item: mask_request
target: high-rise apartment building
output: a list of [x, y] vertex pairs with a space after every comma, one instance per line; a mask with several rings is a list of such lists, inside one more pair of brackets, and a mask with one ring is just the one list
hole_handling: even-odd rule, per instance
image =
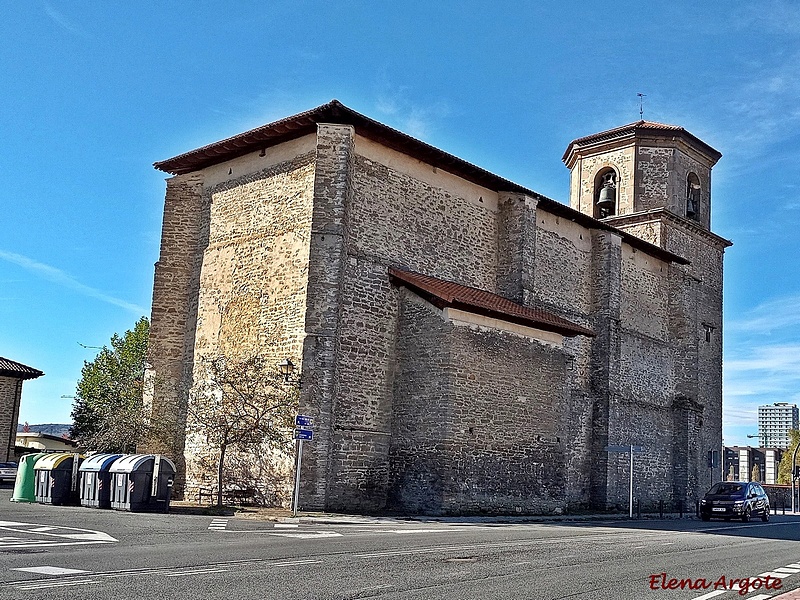
[[758, 413], [759, 442], [762, 446], [786, 449], [790, 442], [789, 429], [798, 429], [798, 405], [781, 402], [770, 405], [759, 406]]

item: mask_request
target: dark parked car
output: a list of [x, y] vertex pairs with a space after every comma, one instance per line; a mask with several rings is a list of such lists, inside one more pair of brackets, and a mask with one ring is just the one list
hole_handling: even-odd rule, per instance
[[749, 521], [752, 516], [760, 516], [763, 522], [769, 521], [769, 514], [770, 506], [768, 497], [759, 483], [751, 482], [719, 482], [708, 491], [700, 503], [700, 516], [703, 521], [707, 521], [711, 518], [723, 518], [727, 520], [738, 518], [745, 522]]
[[0, 485], [5, 481], [9, 481], [13, 482], [15, 480], [17, 473], [17, 463], [13, 462], [5, 462], [0, 464]]

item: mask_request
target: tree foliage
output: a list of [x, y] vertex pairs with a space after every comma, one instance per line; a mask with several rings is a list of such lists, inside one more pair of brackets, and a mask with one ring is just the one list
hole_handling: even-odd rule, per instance
[[142, 403], [143, 382], [150, 321], [142, 316], [132, 329], [120, 336], [116, 334], [111, 338], [110, 347], [104, 346], [93, 361], [85, 362], [77, 388], [72, 411], [73, 424], [71, 434], [73, 438], [88, 449], [104, 452], [135, 452], [137, 443], [142, 437], [148, 423]]
[[794, 451], [800, 441], [800, 431], [796, 430], [789, 430], [790, 442], [787, 449], [783, 452], [778, 471], [778, 479], [777, 483], [789, 485], [791, 482], [792, 465], [791, 464]]
[[277, 367], [260, 357], [241, 359], [222, 356], [201, 360], [202, 377], [198, 377], [190, 399], [188, 410], [188, 430], [203, 437], [216, 452], [217, 460], [217, 504], [222, 505], [224, 485], [224, 469], [226, 454], [229, 449], [247, 451], [256, 446], [287, 450], [291, 444], [290, 433], [298, 404], [299, 384], [285, 382]]

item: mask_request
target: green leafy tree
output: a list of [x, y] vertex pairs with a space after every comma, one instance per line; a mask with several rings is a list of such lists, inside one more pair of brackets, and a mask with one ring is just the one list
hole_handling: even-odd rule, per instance
[[793, 454], [797, 445], [800, 441], [800, 431], [796, 430], [789, 430], [790, 442], [787, 449], [783, 452], [778, 471], [778, 479], [777, 483], [787, 485], [791, 483], [791, 479], [792, 467], [791, 463]]
[[114, 334], [110, 346], [104, 346], [93, 361], [85, 362], [77, 388], [72, 411], [73, 424], [71, 434], [73, 438], [88, 449], [103, 452], [134, 452], [147, 427], [147, 417], [142, 405], [145, 357], [147, 349], [149, 330], [149, 320], [143, 316], [136, 323], [133, 329], [127, 331], [121, 336]]
[[299, 383], [286, 382], [276, 366], [259, 357], [240, 359], [222, 356], [201, 361], [202, 376], [198, 380], [192, 392], [188, 409], [188, 431], [204, 438], [216, 454], [217, 503], [220, 507], [223, 502], [225, 462], [228, 451], [232, 449], [246, 452], [257, 447], [287, 451], [291, 446], [291, 432], [298, 404], [299, 392]]

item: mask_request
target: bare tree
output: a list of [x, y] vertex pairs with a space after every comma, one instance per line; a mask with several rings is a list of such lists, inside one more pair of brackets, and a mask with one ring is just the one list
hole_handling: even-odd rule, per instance
[[759, 482], [761, 478], [760, 469], [758, 464], [755, 464], [752, 469], [751, 476], [751, 481]]
[[193, 388], [188, 409], [188, 430], [204, 437], [217, 452], [217, 505], [221, 506], [223, 502], [224, 472], [226, 454], [229, 449], [248, 450], [255, 446], [265, 446], [286, 451], [291, 447], [291, 433], [299, 399], [299, 383], [286, 383], [276, 366], [259, 357], [242, 359], [220, 356], [213, 358], [206, 358], [201, 361], [202, 379]]

